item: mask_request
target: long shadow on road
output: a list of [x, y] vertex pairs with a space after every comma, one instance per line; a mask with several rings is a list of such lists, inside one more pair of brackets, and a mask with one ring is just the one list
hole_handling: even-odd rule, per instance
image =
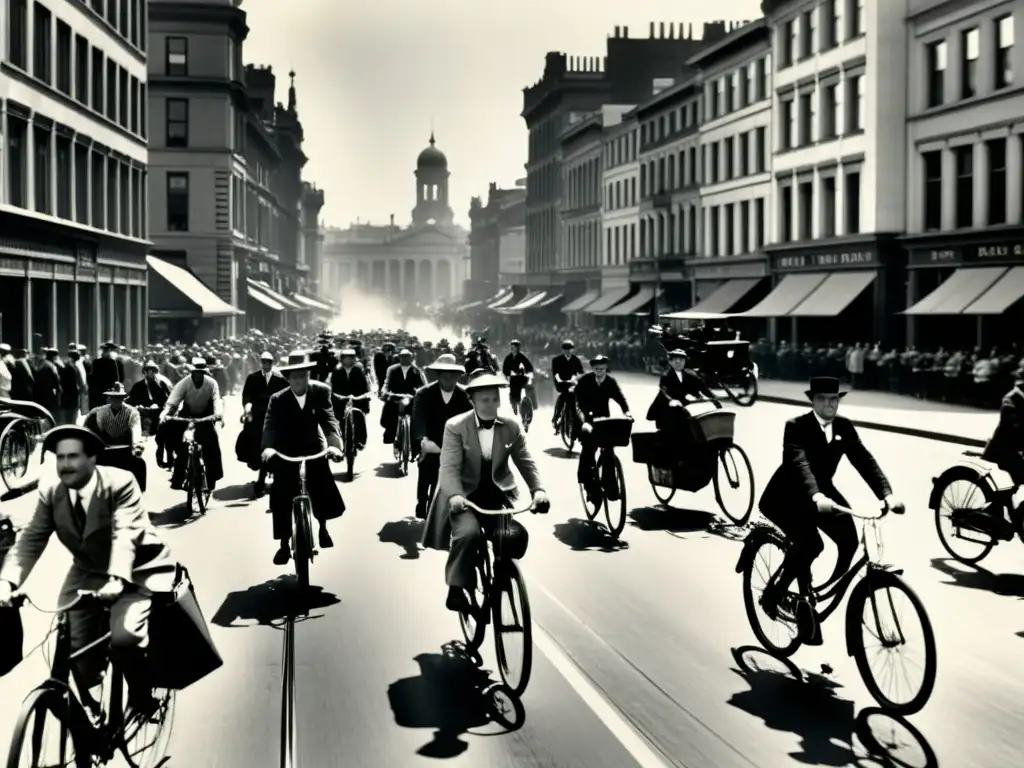
[[611, 534], [609, 530], [602, 523], [578, 518], [572, 518], [567, 521], [554, 526], [553, 535], [561, 542], [574, 551], [596, 551], [608, 553], [621, 551], [629, 547], [628, 542], [619, 539]]
[[332, 593], [324, 591], [321, 587], [311, 586], [306, 590], [301, 590], [295, 575], [283, 575], [243, 590], [228, 593], [211, 619], [212, 623], [222, 627], [232, 628], [256, 626], [275, 626], [283, 619], [305, 615], [314, 610], [338, 604], [342, 600]]
[[425, 521], [414, 517], [410, 517], [401, 520], [387, 522], [378, 533], [379, 542], [387, 544], [394, 544], [404, 550], [399, 559], [408, 560], [415, 560], [420, 558], [419, 544], [423, 536]]
[[932, 558], [931, 563], [932, 567], [951, 579], [944, 583], [961, 587], [986, 591], [1002, 596], [1017, 597], [1024, 597], [1024, 575], [1018, 574], [997, 574], [976, 565], [972, 566], [958, 565], [955, 560], [947, 558]]

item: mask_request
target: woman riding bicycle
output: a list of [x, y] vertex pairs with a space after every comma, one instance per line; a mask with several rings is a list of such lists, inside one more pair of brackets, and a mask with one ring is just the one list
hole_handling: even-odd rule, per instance
[[654, 421], [659, 432], [671, 437], [670, 445], [681, 450], [687, 443], [687, 437], [690, 433], [687, 423], [690, 417], [685, 405], [693, 399], [705, 399], [714, 403], [719, 409], [721, 405], [711, 390], [699, 376], [686, 368], [687, 354], [685, 350], [678, 348], [668, 352], [669, 369], [662, 374], [659, 381], [659, 390], [646, 415], [647, 421]]

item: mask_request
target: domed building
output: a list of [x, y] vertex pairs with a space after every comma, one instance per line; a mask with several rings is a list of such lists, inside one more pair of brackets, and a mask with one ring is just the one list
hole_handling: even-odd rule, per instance
[[353, 286], [369, 294], [387, 295], [408, 305], [426, 306], [459, 298], [462, 290], [467, 232], [454, 223], [454, 214], [449, 202], [449, 181], [448, 158], [438, 147], [432, 131], [428, 144], [418, 155], [415, 170], [415, 204], [411, 212], [412, 223], [404, 228], [395, 224], [394, 215], [386, 226], [358, 222], [345, 229], [329, 228], [325, 230], [323, 248], [324, 272], [323, 279], [327, 295], [336, 295]]

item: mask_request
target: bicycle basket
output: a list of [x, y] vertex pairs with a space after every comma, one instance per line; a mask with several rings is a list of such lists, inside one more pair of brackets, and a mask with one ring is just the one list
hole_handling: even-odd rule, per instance
[[630, 445], [630, 438], [633, 424], [632, 420], [624, 417], [594, 418], [593, 425], [594, 429], [592, 434], [595, 445], [601, 448], [618, 447], [625, 447]]
[[502, 558], [507, 559], [519, 560], [524, 557], [528, 547], [529, 537], [527, 529], [516, 521], [507, 516], [497, 518], [492, 537], [495, 553]]
[[639, 432], [631, 435], [633, 462], [639, 464], [658, 466], [668, 466], [669, 462], [665, 458], [665, 445], [660, 432]]
[[695, 439], [699, 442], [711, 442], [724, 440], [731, 443], [734, 437], [734, 431], [735, 413], [717, 410], [692, 416], [690, 422]]

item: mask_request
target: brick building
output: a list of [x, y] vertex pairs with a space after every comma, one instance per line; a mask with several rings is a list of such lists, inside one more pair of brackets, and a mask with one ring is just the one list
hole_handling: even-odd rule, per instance
[[469, 247], [469, 277], [464, 281], [463, 296], [465, 300], [474, 302], [483, 300], [496, 294], [500, 286], [499, 276], [500, 270], [500, 243], [502, 231], [502, 202], [510, 196], [522, 194], [521, 190], [514, 188], [499, 188], [496, 183], [490, 182], [486, 205], [479, 196], [474, 196], [471, 200], [469, 215], [471, 225], [468, 239]]

